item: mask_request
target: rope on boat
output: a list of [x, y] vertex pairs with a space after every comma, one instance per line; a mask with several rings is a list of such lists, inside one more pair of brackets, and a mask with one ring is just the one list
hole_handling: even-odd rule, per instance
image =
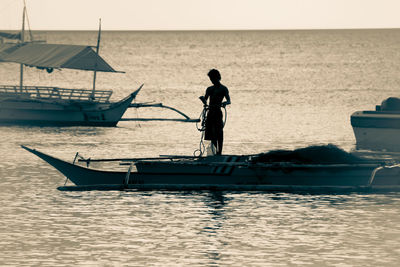
[[[203, 154], [205, 150], [204, 138], [205, 130], [205, 124], [208, 107], [207, 105], [204, 105], [204, 107], [201, 113], [200, 112], [199, 120], [200, 121], [198, 122], [196, 122], [196, 126], [197, 130], [201, 132], [201, 136], [199, 146], [199, 148], [194, 151], [193, 154], [195, 156], [201, 157]], [[200, 122], [201, 123], [199, 126], [199, 123]], [[198, 155], [195, 154], [199, 153], [198, 154]]]

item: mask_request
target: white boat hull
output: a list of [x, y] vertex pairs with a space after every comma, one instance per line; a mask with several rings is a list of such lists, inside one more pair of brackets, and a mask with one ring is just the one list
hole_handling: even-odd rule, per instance
[[379, 150], [392, 151], [400, 151], [400, 129], [380, 128], [367, 128], [353, 127], [354, 132], [356, 140], [356, 149], [369, 149], [379, 151]]
[[391, 112], [367, 111], [359, 111], [352, 114], [351, 118], [351, 122], [356, 140], [356, 145], [357, 149], [383, 150], [388, 151], [400, 151], [400, 113]]
[[19, 99], [15, 98], [8, 98], [0, 99], [0, 124], [27, 125], [67, 126], [116, 126], [138, 92], [136, 91], [119, 102], [111, 103], [102, 103], [87, 101], [63, 100], [47, 100], [23, 98]]

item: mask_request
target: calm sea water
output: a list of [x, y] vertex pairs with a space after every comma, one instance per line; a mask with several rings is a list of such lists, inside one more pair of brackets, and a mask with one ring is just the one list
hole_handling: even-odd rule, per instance
[[[72, 160], [77, 151], [88, 157], [138, 157], [165, 154], [191, 155], [199, 146], [200, 135], [194, 124], [171, 122], [122, 122], [115, 128], [69, 127], [0, 127], [0, 266], [294, 266], [299, 265], [322, 266], [396, 266], [400, 258], [400, 194], [349, 194], [321, 195], [275, 194], [259, 192], [168, 192], [162, 191], [130, 192], [60, 192], [56, 188], [65, 182], [62, 176], [39, 159], [21, 149], [18, 145], [25, 144], [64, 159]], [[295, 148], [316, 144], [333, 143], [348, 151], [355, 149], [355, 141], [350, 124], [350, 114], [356, 110], [371, 109], [386, 97], [400, 95], [400, 30], [349, 30], [342, 31], [136, 32], [103, 32], [100, 53], [115, 69], [127, 72], [123, 74], [97, 74], [97, 89], [114, 89], [114, 100], [122, 98], [144, 83], [136, 102], [158, 102], [175, 107], [192, 117], [199, 117], [202, 107], [198, 98], [209, 84], [206, 74], [210, 68], [220, 69], [223, 82], [230, 90], [232, 105], [228, 107], [224, 153], [235, 154], [257, 153], [279, 148]], [[51, 74], [33, 69], [26, 69], [25, 85], [55, 85], [60, 87], [91, 88], [93, 74], [69, 70], [56, 71]], [[49, 43], [96, 44], [97, 32], [39, 32]], [[129, 110], [125, 117], [153, 117], [174, 118], [180, 114], [158, 109]], [[0, 68], [1, 84], [14, 84], [18, 82], [18, 65], [1, 63]]]

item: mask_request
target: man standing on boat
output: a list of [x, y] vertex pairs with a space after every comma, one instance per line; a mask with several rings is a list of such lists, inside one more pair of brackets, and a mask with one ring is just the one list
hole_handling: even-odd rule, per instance
[[[223, 145], [223, 126], [224, 128], [223, 117], [221, 107], [225, 107], [226, 105], [231, 104], [228, 88], [220, 83], [221, 76], [218, 70], [213, 69], [208, 72], [208, 75], [213, 85], [207, 88], [204, 97], [200, 97], [200, 98], [206, 106], [208, 98], [210, 98], [208, 112], [206, 117], [205, 126], [205, 140], [210, 140], [216, 149], [216, 154], [221, 156]], [[226, 101], [222, 102], [225, 96]]]

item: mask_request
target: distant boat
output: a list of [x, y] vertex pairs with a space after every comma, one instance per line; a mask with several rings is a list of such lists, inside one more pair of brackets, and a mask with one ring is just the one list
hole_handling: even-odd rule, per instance
[[[24, 37], [26, 8], [24, 6], [22, 28], [21, 32], [16, 34], [8, 33], [0, 33], [0, 38], [11, 39], [8, 43], [1, 41], [0, 46], [0, 62], [12, 62], [20, 64], [20, 85], [6, 85], [0, 86], [0, 124], [18, 124], [64, 126], [116, 126], [142, 86], [125, 98], [117, 102], [110, 102], [112, 90], [95, 90], [96, 72], [117, 72], [103, 59], [98, 55], [101, 31], [100, 27], [96, 51], [90, 46], [59, 44], [49, 44], [32, 40], [32, 33], [30, 41], [26, 42]], [[55, 69], [72, 69], [94, 71], [93, 89], [71, 89], [55, 87], [33, 86], [23, 86], [23, 76], [24, 66], [35, 67], [50, 73]]]
[[357, 149], [379, 150], [396, 152], [400, 151], [400, 98], [389, 97], [380, 104], [382, 105], [377, 105], [375, 110], [359, 111], [354, 112], [351, 116], [351, 125], [352, 125], [356, 140], [356, 145]]
[[[29, 41], [25, 41], [25, 20], [26, 8], [24, 7], [21, 33], [10, 33], [0, 32], [0, 62], [11, 62], [20, 64], [20, 85], [0, 85], [0, 124], [63, 126], [116, 126], [119, 121], [150, 120], [167, 120], [189, 122], [197, 122], [183, 113], [174, 108], [162, 104], [140, 103], [131, 104], [143, 85], [122, 100], [115, 102], [110, 102], [110, 98], [113, 92], [112, 90], [96, 90], [96, 72], [122, 72], [114, 70], [104, 59], [99, 56], [99, 51], [101, 32], [101, 23], [99, 29], [97, 44], [94, 51], [92, 46], [60, 44], [48, 44], [41, 41], [34, 41], [31, 33]], [[93, 71], [93, 89], [72, 89], [55, 87], [33, 86], [24, 86], [23, 75], [25, 66], [34, 67], [50, 73], [57, 69], [71, 69]], [[135, 108], [148, 107], [168, 108], [182, 115], [185, 119], [129, 118], [121, 118], [129, 107]], [[8, 44], [2, 40], [7, 38]]]

